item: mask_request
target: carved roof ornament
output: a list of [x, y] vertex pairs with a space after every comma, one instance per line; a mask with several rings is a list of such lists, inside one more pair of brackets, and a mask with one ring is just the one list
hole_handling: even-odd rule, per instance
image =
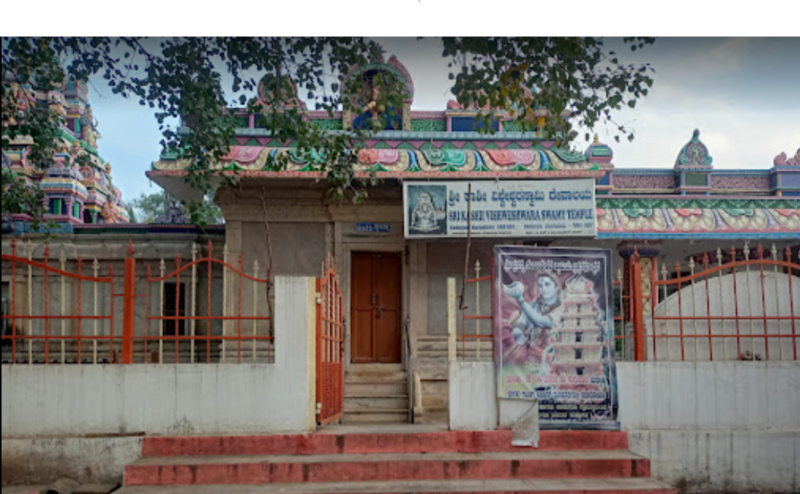
[[[380, 60], [374, 60], [363, 66], [352, 67], [344, 81], [349, 81], [355, 76], [374, 70], [381, 71], [381, 70], [390, 72], [399, 77], [403, 81], [407, 95], [406, 102], [410, 104], [413, 101], [415, 89], [413, 80], [407, 68], [399, 61], [395, 55], [391, 55], [388, 61], [384, 62]], [[346, 88], [346, 83], [341, 87]]]
[[695, 129], [691, 139], [681, 150], [675, 163], [675, 168], [693, 168], [697, 167], [708, 168], [712, 168], [712, 159], [705, 144], [701, 142], [699, 138], [700, 133], [699, 129]]
[[786, 152], [782, 152], [777, 156], [776, 156], [773, 162], [774, 166], [778, 167], [781, 166], [800, 166], [800, 149], [798, 149], [793, 158], [787, 158]]
[[595, 134], [593, 143], [586, 149], [585, 154], [588, 161], [602, 163], [608, 163], [612, 161], [613, 157], [613, 151], [609, 146], [600, 142], [597, 134]]
[[191, 222], [189, 218], [184, 213], [182, 209], [181, 209], [177, 200], [165, 194], [165, 202], [166, 210], [164, 214], [159, 216], [154, 219], [153, 223], [158, 224], [190, 224]]

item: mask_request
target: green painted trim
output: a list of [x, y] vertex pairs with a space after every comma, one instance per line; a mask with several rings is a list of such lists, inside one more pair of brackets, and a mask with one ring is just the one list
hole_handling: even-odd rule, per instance
[[440, 120], [412, 120], [411, 125], [411, 132], [420, 133], [440, 132], [447, 133], [447, 124], [445, 118]]
[[73, 143], [77, 141], [78, 139], [73, 136], [65, 130], [60, 128], [58, 130], [58, 137], [62, 138], [66, 140], [72, 144]]
[[310, 121], [318, 128], [322, 130], [343, 130], [343, 123], [341, 118], [332, 118], [328, 119], [311, 119]]
[[586, 157], [583, 153], [570, 151], [561, 149], [554, 146], [550, 150], [560, 159], [566, 163], [572, 164], [586, 161]]

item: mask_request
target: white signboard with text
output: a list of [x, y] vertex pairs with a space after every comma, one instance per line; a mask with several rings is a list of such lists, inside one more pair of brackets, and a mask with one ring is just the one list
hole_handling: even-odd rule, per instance
[[466, 237], [469, 227], [470, 237], [596, 237], [596, 218], [595, 183], [593, 179], [573, 179], [567, 180], [490, 181], [403, 182], [404, 211], [404, 233], [406, 238], [453, 238]]

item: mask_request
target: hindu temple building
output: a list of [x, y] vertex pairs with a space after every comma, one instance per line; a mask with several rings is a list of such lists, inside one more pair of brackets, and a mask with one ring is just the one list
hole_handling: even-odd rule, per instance
[[[536, 112], [537, 129], [524, 132], [509, 112], [448, 103], [441, 111], [414, 110], [415, 81], [395, 56], [354, 70], [348, 77], [366, 85], [358, 94], [370, 94], [369, 79], [385, 71], [404, 83], [408, 97], [359, 152], [354, 177], [365, 180], [366, 202], [358, 205], [334, 198], [320, 169], [324, 154], [300, 152], [296, 140], [280, 141], [261, 126], [262, 115], [232, 107], [241, 125], [229, 154], [213, 166], [240, 179], [238, 188], [219, 187], [214, 198], [224, 213], [225, 225], [193, 226], [175, 204], [152, 224], [129, 224], [110, 165], [97, 154], [97, 130], [83, 85], [70, 83], [49, 95], [21, 84], [14, 88], [31, 104], [51, 105], [66, 117], [61, 149], [44, 168], [27, 160], [28, 141], [21, 139], [3, 149], [3, 167], [43, 192], [55, 232], [34, 231], [26, 214], [4, 218], [2, 278], [3, 482], [74, 477], [86, 483], [124, 484], [122, 492], [152, 492], [209, 482], [278, 492], [299, 481], [311, 492], [494, 492], [556, 490], [651, 492], [703, 492], [797, 491], [800, 417], [796, 412], [800, 331], [800, 150], [742, 170], [719, 170], [698, 129], [662, 152], [663, 168], [616, 167], [612, 148], [596, 139], [584, 150], [563, 150], [538, 133], [549, 113]], [[502, 348], [494, 348], [495, 323], [511, 335], [521, 310], [545, 302], [539, 280], [503, 293], [510, 272], [493, 265], [496, 246], [555, 257], [554, 249], [519, 249], [512, 246], [566, 247], [578, 254], [602, 255], [602, 270], [559, 266], [547, 285], [557, 299], [547, 301], [550, 326], [533, 315], [519, 328], [520, 346], [536, 341], [542, 382], [564, 400], [533, 405], [528, 396], [501, 395]], [[314, 111], [297, 99], [288, 104], [320, 129], [335, 133], [380, 123], [367, 103], [362, 113]], [[146, 176], [181, 201], [200, 198], [187, 183], [188, 163], [166, 153], [154, 162]], [[513, 440], [537, 412], [542, 423], [576, 419], [542, 432], [537, 452]], [[575, 235], [534, 233], [549, 224], [575, 225]], [[493, 134], [475, 131], [479, 111], [490, 111]], [[604, 430], [573, 430], [610, 417], [612, 409], [620, 414]], [[269, 168], [270, 157], [286, 157], [286, 168]], [[533, 233], [504, 235], [517, 222]], [[533, 266], [518, 277], [550, 270]], [[464, 201], [446, 191], [465, 190]], [[551, 198], [563, 206], [539, 207]], [[496, 301], [517, 297], [507, 308]], [[80, 154], [91, 164], [77, 167]]]
[[[15, 173], [18, 178], [30, 186], [43, 189], [47, 213], [44, 219], [67, 225], [116, 224], [129, 222], [128, 213], [122, 203], [122, 194], [112, 181], [112, 165], [102, 158], [98, 152], [97, 141], [101, 136], [88, 99], [88, 89], [85, 83], [71, 79], [66, 81], [60, 89], [51, 91], [42, 91], [31, 85], [14, 82], [12, 78], [4, 78], [4, 83], [8, 83], [20, 103], [20, 111], [24, 112], [30, 106], [46, 106], [64, 118], [64, 124], [57, 130], [61, 145], [47, 166], [28, 160], [30, 137], [19, 137], [2, 148], [2, 167]], [[12, 219], [21, 231], [26, 231], [30, 217], [23, 213], [13, 215]], [[87, 164], [79, 165], [77, 156], [85, 156]]]
[[[119, 187], [115, 185], [112, 165], [99, 154], [97, 141], [101, 138], [88, 96], [88, 89], [85, 83], [70, 78], [58, 90], [44, 91], [31, 84], [18, 82], [8, 73], [3, 77], [20, 103], [20, 115], [33, 105], [46, 106], [65, 118], [58, 132], [59, 148], [47, 164], [35, 163], [29, 158], [31, 138], [25, 135], [2, 145], [2, 168], [30, 187], [41, 191], [46, 212], [37, 227], [32, 217], [23, 211], [2, 216], [3, 252], [11, 252], [11, 239], [17, 240], [20, 248], [15, 252], [28, 258], [52, 263], [63, 269], [73, 270], [83, 262], [83, 274], [99, 273], [97, 266], [116, 266], [118, 275], [123, 272], [122, 261], [129, 241], [135, 245], [142, 259], [157, 265], [160, 260], [178, 255], [190, 258], [193, 242], [219, 244], [225, 229], [215, 225], [202, 229], [192, 224], [175, 203], [168, 207], [164, 215], [151, 224], [132, 224]], [[19, 297], [18, 303], [28, 305], [45, 298], [43, 275], [40, 271], [27, 280], [32, 287]], [[2, 315], [10, 314], [12, 299], [10, 265], [4, 261], [2, 283]], [[57, 291], [50, 299], [59, 307], [63, 299], [77, 305], [77, 295], [71, 288], [66, 296]], [[43, 342], [37, 342], [35, 350], [25, 358], [30, 361], [45, 362]], [[2, 319], [2, 334], [7, 337], [11, 332], [9, 320]], [[70, 361], [79, 360], [72, 344]], [[73, 323], [68, 331], [75, 332], [77, 326]], [[103, 326], [100, 331], [110, 331], [109, 326]]]
[[[359, 157], [355, 178], [378, 177], [379, 184], [366, 187], [369, 194], [366, 204], [354, 205], [331, 198], [318, 168], [322, 155], [299, 153], [295, 141], [280, 142], [258, 124], [259, 116], [233, 108], [242, 123], [230, 152], [217, 166], [221, 173], [236, 173], [241, 179], [239, 190], [221, 188], [215, 197], [226, 218], [225, 239], [232, 256], [255, 257], [274, 274], [318, 276], [327, 254], [332, 254], [340, 273], [344, 299], [346, 388], [358, 389], [360, 363], [386, 369], [385, 378], [402, 388], [413, 373], [419, 374], [426, 417], [441, 417], [447, 406], [445, 363], [449, 322], [447, 279], [453, 277], [462, 284], [467, 243], [465, 238], [409, 238], [405, 233], [402, 183], [433, 181], [555, 180], [590, 179], [595, 183], [597, 232], [595, 238], [471, 238], [467, 278], [487, 275], [494, 245], [505, 244], [610, 248], [616, 255], [614, 269], [620, 294], [629, 292], [627, 262], [634, 252], [641, 256], [647, 297], [652, 292], [650, 281], [688, 271], [687, 257], [707, 255], [713, 263], [755, 254], [756, 244], [764, 243], [763, 256], [785, 259], [790, 251], [796, 258], [800, 233], [800, 151], [790, 158], [781, 153], [767, 169], [717, 170], [698, 129], [687, 136], [687, 141], [664, 153], [664, 168], [615, 167], [613, 149], [597, 139], [582, 152], [568, 151], [542, 139], [537, 131], [523, 132], [508, 111], [493, 111], [493, 133], [475, 132], [477, 108], [465, 108], [452, 100], [442, 111], [413, 110], [415, 88], [412, 76], [395, 57], [356, 69], [349, 78], [386, 71], [403, 81], [409, 97], [384, 129], [376, 131]], [[162, 156], [146, 175], [176, 197], [189, 200], [193, 194], [184, 181], [187, 165], [175, 156]], [[345, 401], [345, 420], [408, 420], [409, 403], [386, 400], [386, 406], [365, 408], [354, 397], [350, 409]], [[322, 129], [339, 133], [363, 124], [370, 115], [309, 110], [297, 102], [303, 116]], [[489, 282], [466, 290], [465, 299], [470, 311], [486, 312], [491, 307]], [[444, 210], [437, 204], [422, 207], [418, 228], [425, 228]], [[487, 339], [464, 342], [479, 359], [492, 358]], [[268, 156], [286, 156], [289, 166], [279, 171], [266, 168]], [[488, 336], [491, 325], [472, 322], [463, 331]], [[553, 118], [542, 112], [536, 118]], [[620, 356], [631, 349], [619, 348]]]

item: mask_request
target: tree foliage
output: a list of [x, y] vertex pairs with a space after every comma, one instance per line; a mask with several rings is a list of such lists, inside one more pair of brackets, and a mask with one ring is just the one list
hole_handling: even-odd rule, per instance
[[[353, 178], [358, 152], [374, 130], [368, 127], [345, 132], [323, 131], [309, 122], [295, 103], [299, 97], [310, 103], [309, 108], [331, 111], [342, 109], [360, 113], [371, 98], [377, 108], [401, 108], [405, 96], [403, 82], [387, 73], [371, 82], [372, 94], [363, 94], [364, 80], [348, 76], [353, 69], [383, 58], [383, 49], [377, 41], [360, 38], [219, 38], [12, 38], [3, 40], [2, 61], [5, 78], [31, 82], [44, 91], [59, 88], [68, 77], [83, 81], [103, 79], [115, 94], [133, 99], [152, 109], [160, 126], [163, 151], [176, 153], [191, 163], [187, 180], [207, 193], [214, 175], [213, 164], [227, 154], [238, 124], [229, 108], [247, 106], [250, 112], [263, 114], [262, 125], [278, 140], [294, 139], [300, 152], [318, 152], [326, 158], [319, 165], [336, 193], [362, 199], [364, 190]], [[535, 127], [534, 111], [546, 109], [553, 115], [569, 114], [571, 119], [546, 118], [545, 136], [566, 145], [576, 137], [574, 128], [581, 125], [590, 129], [601, 123], [613, 123], [614, 112], [626, 106], [633, 108], [653, 84], [649, 65], [626, 65], [598, 38], [442, 38], [442, 57], [450, 64], [454, 95], [461, 104], [478, 108], [487, 122], [495, 108], [510, 111], [525, 131]], [[63, 124], [62, 117], [45, 107], [20, 111], [18, 96], [3, 83], [2, 102], [2, 126], [3, 146], [20, 135], [34, 138], [29, 159], [43, 167], [58, 145], [57, 129]], [[644, 48], [654, 40], [628, 37], [624, 43], [633, 50]], [[263, 102], [251, 97], [263, 77], [265, 88]], [[618, 137], [634, 138], [631, 129], [616, 125]], [[173, 119], [180, 119], [186, 127], [178, 129], [167, 124]], [[277, 170], [286, 165], [278, 159], [267, 164]]]

